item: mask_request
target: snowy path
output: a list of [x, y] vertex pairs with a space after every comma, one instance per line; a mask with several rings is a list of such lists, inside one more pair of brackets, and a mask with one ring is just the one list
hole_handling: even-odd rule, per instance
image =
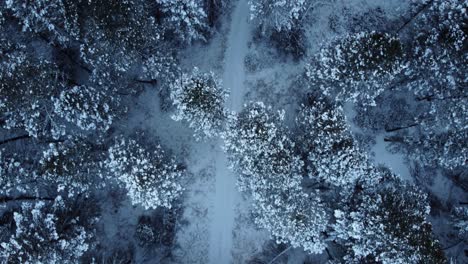
[[239, 0], [233, 14], [227, 44], [227, 48], [225, 56], [225, 64], [223, 80], [224, 86], [231, 90], [228, 108], [234, 111], [240, 111], [242, 107], [244, 94], [245, 91], [244, 82], [246, 78], [246, 74], [244, 62], [245, 57], [248, 51], [248, 42], [250, 38], [250, 30], [248, 22], [249, 12], [248, 0]]
[[[239, 197], [236, 187], [236, 177], [228, 168], [228, 163], [226, 155], [221, 148], [223, 140], [219, 140], [216, 150], [216, 178], [213, 217], [210, 229], [209, 263], [215, 264], [232, 263], [232, 257], [231, 252], [233, 241], [233, 237], [234, 221], [236, 216], [235, 210]], [[226, 88], [230, 89], [231, 93], [226, 106], [231, 110], [238, 111], [242, 108], [244, 93], [244, 84], [245, 78], [244, 59], [247, 52], [247, 44], [249, 37], [248, 15], [249, 11], [247, 0], [240, 0], [235, 8], [232, 18], [229, 35], [227, 41], [227, 48], [225, 56], [225, 65], [224, 70], [223, 83]]]

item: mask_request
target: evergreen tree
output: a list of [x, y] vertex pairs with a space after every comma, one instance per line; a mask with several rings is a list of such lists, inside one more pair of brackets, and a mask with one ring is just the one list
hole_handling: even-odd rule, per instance
[[466, 124], [467, 116], [466, 102], [468, 96], [467, 92], [466, 65], [468, 61], [466, 38], [467, 34], [466, 30], [468, 18], [466, 12], [468, 5], [464, 0], [436, 0], [430, 2], [427, 10], [411, 31], [417, 37], [411, 44], [412, 48], [409, 52], [410, 66], [405, 72], [407, 80], [406, 85], [414, 94], [418, 102], [425, 105], [427, 110], [418, 114], [415, 119], [416, 128], [409, 134], [402, 133], [387, 140], [403, 145], [411, 157], [421, 161], [425, 165], [432, 167], [436, 166], [451, 169], [466, 166], [468, 158], [465, 143], [468, 138], [468, 128]]
[[0, 192], [2, 195], [6, 195], [13, 189], [14, 189], [23, 182], [27, 182], [33, 179], [32, 175], [25, 169], [23, 164], [20, 162], [21, 160], [15, 152], [15, 154], [5, 153], [6, 151], [4, 149], [0, 149], [0, 190], [3, 190]]
[[204, 4], [204, 1], [198, 0], [156, 0], [157, 3], [161, 5], [162, 12], [166, 14], [166, 19], [168, 22], [169, 27], [181, 40], [189, 43], [196, 40], [206, 40], [205, 35], [208, 29], [208, 25], [207, 16]]
[[96, 189], [104, 185], [103, 179], [107, 174], [102, 163], [106, 160], [106, 152], [107, 148], [101, 140], [97, 139], [91, 142], [89, 138], [72, 138], [62, 142], [50, 143], [43, 151], [35, 170], [33, 172], [36, 176], [37, 180], [46, 182], [49, 187], [56, 186], [58, 193], [66, 189], [69, 197], [74, 195]]
[[399, 39], [386, 33], [372, 32], [362, 32], [341, 38], [325, 47], [321, 49], [319, 53], [307, 67], [306, 74], [310, 79], [312, 87], [318, 87], [328, 96], [342, 102], [347, 101], [358, 102], [371, 105], [375, 104], [374, 99], [385, 90], [389, 88], [393, 82], [399, 75], [406, 66], [404, 59], [402, 44]]
[[461, 0], [434, 0], [430, 6], [416, 25], [417, 37], [412, 44], [411, 57], [412, 61], [411, 70], [407, 74], [412, 81], [409, 85], [419, 99], [435, 101], [466, 98], [467, 92], [465, 88], [467, 84], [465, 66], [467, 62], [468, 58], [467, 52], [468, 46], [466, 42], [467, 36], [466, 30], [468, 18], [465, 10], [468, 8], [468, 2]]
[[143, 71], [144, 75], [147, 80], [154, 80], [160, 82], [162, 88], [166, 88], [176, 81], [180, 74], [180, 69], [178, 65], [177, 60], [173, 57], [168, 55], [164, 55], [156, 51], [156, 54], [149, 57], [143, 62]]
[[39, 37], [47, 42], [53, 50], [57, 52], [59, 59], [74, 72], [85, 71], [78, 75], [89, 76], [88, 78], [73, 78], [73, 81], [82, 84], [102, 87], [109, 92], [121, 94], [130, 94], [138, 90], [139, 78], [134, 76], [133, 70], [141, 66], [141, 61], [145, 61], [151, 56], [155, 56], [156, 51], [165, 51], [169, 49], [164, 46], [163, 34], [169, 29], [157, 22], [158, 8], [154, 2], [145, 0], [108, 0], [102, 1], [72, 0], [32, 1], [13, 0], [6, 3], [7, 10], [18, 19], [25, 29], [36, 33]]
[[339, 242], [347, 247], [347, 254], [344, 258], [345, 263], [446, 263], [443, 252], [437, 240], [432, 237], [431, 226], [427, 221], [430, 208], [428, 204], [426, 195], [414, 187], [403, 183], [393, 176], [394, 179], [386, 182], [356, 191], [345, 207], [335, 210], [334, 214], [336, 222], [333, 226], [334, 234]]
[[95, 225], [98, 219], [99, 213], [95, 206], [89, 200], [81, 198], [72, 201], [65, 200], [59, 196], [57, 198], [49, 200], [32, 202], [24, 202], [18, 206], [6, 211], [0, 218], [0, 260], [4, 263], [76, 263], [94, 244], [93, 240], [95, 235]]
[[459, 238], [466, 243], [468, 242], [468, 208], [459, 206], [461, 207], [455, 207], [453, 211], [452, 220], [454, 226], [456, 231]]
[[410, 134], [412, 135], [404, 134], [401, 136], [388, 137], [387, 140], [395, 144], [403, 144], [409, 156], [413, 159], [419, 161], [426, 166], [433, 167], [440, 167], [448, 169], [454, 169], [461, 168], [467, 164], [468, 158], [468, 154], [466, 150], [465, 143], [468, 139], [468, 130], [466, 128], [460, 131], [449, 131], [436, 133], [432, 131], [415, 131]]
[[[82, 44], [101, 34], [103, 35], [102, 39], [110, 40], [110, 44], [116, 44], [117, 42], [127, 49], [131, 49], [143, 44], [145, 41], [160, 36], [154, 33], [159, 30], [155, 23], [155, 18], [149, 14], [153, 10], [149, 2], [145, 0], [106, 0], [102, 1], [72, 0], [54, 0], [50, 1], [42, 0], [34, 1], [12, 0], [6, 2], [6, 7], [16, 17], [20, 20], [24, 30], [28, 30], [39, 34], [45, 36], [50, 40], [59, 45], [68, 46], [78, 43]], [[111, 10], [112, 15], [108, 14]]]
[[303, 105], [296, 119], [297, 129], [299, 133], [297, 141], [302, 143], [299, 145], [299, 151], [305, 164], [305, 172], [311, 179], [333, 185], [344, 187], [348, 186], [360, 178], [365, 176], [368, 166], [367, 157], [357, 145], [346, 122], [342, 107], [335, 107], [325, 100], [321, 100], [309, 98], [308, 106]]
[[0, 90], [3, 96], [0, 102], [0, 118], [3, 122], [3, 128], [10, 129], [19, 129], [23, 130], [33, 137], [38, 138], [48, 137], [58, 139], [68, 134], [90, 131], [106, 131], [110, 126], [117, 111], [118, 102], [109, 97], [105, 90], [96, 90], [93, 86], [83, 85], [70, 85], [68, 75], [60, 70], [56, 64], [45, 60], [30, 58], [26, 58], [31, 54], [20, 52], [13, 61], [9, 61], [0, 72], [1, 79]]
[[[48, 143], [39, 141], [35, 148], [18, 155], [19, 149], [13, 147], [14, 145], [8, 144], [6, 149], [0, 152], [0, 163], [3, 167], [0, 171], [0, 184], [1, 188], [0, 195], [7, 199], [15, 199], [16, 196], [29, 196], [33, 193], [44, 193], [50, 195], [63, 194], [64, 190], [69, 198], [70, 197], [90, 192], [105, 185], [104, 179], [107, 174], [103, 167], [103, 162], [106, 157], [106, 148], [100, 139], [91, 141], [90, 138], [78, 137], [71, 137], [65, 140], [53, 140]], [[27, 144], [32, 139], [28, 139]]]
[[65, 133], [62, 126], [55, 119], [51, 98], [58, 94], [61, 89], [64, 89], [64, 82], [63, 78], [57, 70], [56, 65], [47, 61], [39, 60], [34, 60], [27, 58], [25, 53], [21, 53], [22, 57], [17, 56], [15, 59], [17, 63], [11, 61], [6, 63], [0, 72], [1, 78], [0, 89], [2, 96], [0, 103], [0, 117], [3, 121], [2, 127], [8, 129], [20, 129], [25, 131], [31, 136], [35, 137], [46, 136], [58, 138]]
[[237, 169], [243, 175], [250, 177], [260, 178], [275, 174], [292, 174], [296, 172], [300, 169], [301, 164], [298, 158], [294, 156], [293, 150], [294, 144], [288, 137], [285, 129], [281, 124], [284, 117], [284, 112], [279, 112], [275, 113], [261, 102], [247, 104], [242, 111], [237, 115], [231, 115], [228, 120], [226, 131], [223, 136], [225, 140], [225, 149], [228, 154], [233, 168]]
[[417, 100], [429, 102], [431, 111], [427, 115], [423, 116], [424, 126], [437, 126], [445, 130], [465, 128], [463, 122], [466, 118], [467, 83], [465, 66], [468, 62], [468, 45], [466, 44], [467, 34], [466, 30], [468, 17], [465, 11], [468, 6], [467, 1], [453, 0], [446, 1], [435, 0], [419, 22], [416, 29], [420, 32], [413, 44], [411, 53], [412, 59], [411, 71], [407, 74], [411, 80], [408, 87], [415, 93]]
[[[167, 155], [159, 144], [143, 143], [131, 138], [129, 139], [121, 138], [116, 140], [115, 144], [109, 148], [109, 157], [107, 165], [110, 170], [125, 187], [133, 204], [138, 204], [142, 206], [146, 209], [162, 207], [171, 208], [173, 201], [180, 196], [183, 190], [182, 186], [180, 182], [184, 172], [176, 163], [175, 160]], [[144, 135], [137, 135], [141, 139]]]
[[317, 2], [314, 0], [277, 0], [273, 1], [263, 0], [249, 0], [249, 2], [251, 13], [251, 20], [259, 20], [263, 32], [273, 29], [277, 31], [290, 30], [297, 26], [298, 23], [302, 16], [313, 3]]
[[198, 68], [195, 68], [191, 74], [184, 74], [171, 85], [171, 98], [176, 109], [176, 113], [173, 114], [172, 118], [177, 121], [183, 120], [188, 122], [190, 128], [194, 129], [196, 138], [199, 139], [216, 136], [221, 130], [226, 117], [226, 113], [224, 106], [228, 93], [223, 88], [218, 78], [212, 72], [208, 73], [203, 73], [199, 72]]
[[289, 138], [282, 124], [284, 112], [272, 113], [272, 109], [259, 102], [248, 104], [239, 114], [230, 116], [224, 137], [226, 150], [232, 167], [241, 173], [238, 184], [240, 190], [251, 193], [254, 201], [255, 221], [259, 226], [268, 230], [275, 238], [278, 243], [289, 243], [295, 247], [301, 247], [311, 253], [321, 253], [324, 249], [324, 243], [322, 235], [327, 223], [327, 215], [320, 199], [314, 194], [306, 194], [302, 189], [301, 183], [302, 177], [300, 173], [302, 163], [294, 153], [294, 144]]
[[302, 248], [307, 252], [311, 254], [321, 254], [325, 249], [326, 245], [325, 232], [329, 224], [330, 218], [323, 201], [319, 198], [318, 193], [305, 193], [301, 186], [301, 175], [272, 175], [259, 182], [254, 182], [255, 178], [249, 178], [253, 200], [253, 213], [255, 222], [259, 227], [264, 228], [269, 231], [278, 244], [283, 243], [289, 244], [296, 248]]

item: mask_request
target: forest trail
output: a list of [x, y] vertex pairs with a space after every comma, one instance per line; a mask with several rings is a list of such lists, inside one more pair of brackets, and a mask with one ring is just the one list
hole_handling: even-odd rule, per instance
[[[228, 167], [228, 159], [222, 149], [223, 141], [220, 139], [216, 148], [216, 163], [215, 167], [216, 171], [216, 176], [214, 204], [210, 232], [209, 263], [215, 264], [232, 263], [232, 258], [233, 232], [234, 226], [236, 205], [239, 199], [239, 194], [236, 187], [236, 176]], [[241, 110], [242, 106], [245, 88], [244, 85], [245, 78], [244, 59], [247, 53], [249, 36], [249, 31], [248, 18], [249, 10], [247, 0], [240, 0], [233, 12], [227, 43], [224, 66], [223, 85], [230, 90], [230, 95], [226, 104], [227, 109], [237, 112]]]
[[248, 22], [250, 12], [247, 0], [239, 0], [232, 16], [232, 18], [229, 35], [227, 41], [227, 49], [225, 55], [225, 63], [223, 81], [224, 86], [230, 90], [230, 95], [227, 107], [231, 110], [237, 112], [241, 110], [243, 103], [243, 99], [245, 91], [245, 86], [244, 82], [246, 79], [246, 74], [244, 60], [248, 52], [248, 42], [250, 38], [250, 30]]

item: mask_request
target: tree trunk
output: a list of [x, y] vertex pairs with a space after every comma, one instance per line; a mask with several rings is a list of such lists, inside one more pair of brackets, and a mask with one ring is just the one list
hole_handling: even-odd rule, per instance
[[135, 83], [136, 82], [147, 84], [155, 85], [157, 84], [157, 80], [155, 79], [151, 79], [147, 80], [143, 79], [134, 79]]
[[387, 129], [384, 130], [387, 132], [393, 132], [401, 130], [406, 129], [420, 125], [418, 123], [414, 123], [412, 124], [411, 124], [407, 126], [396, 127]]
[[397, 34], [407, 26], [416, 18], [431, 6], [434, 1], [435, 0], [432, 0], [427, 3], [419, 10], [409, 19], [396, 31]]
[[12, 138], [7, 139], [0, 141], [0, 145], [4, 144], [18, 140], [24, 139], [31, 138], [31, 136], [26, 134], [26, 135], [17, 136]]
[[418, 101], [426, 101], [430, 102], [434, 100], [443, 101], [443, 100], [464, 99], [468, 98], [468, 96], [464, 95], [452, 96], [439, 98], [434, 95], [428, 95], [430, 96], [418, 97], [415, 99]]
[[44, 34], [40, 34], [40, 38], [44, 41], [46, 42], [60, 53], [66, 56], [72, 63], [76, 65], [83, 70], [90, 74], [92, 73], [92, 70], [86, 66], [81, 63], [77, 61], [67, 52], [60, 48], [56, 45], [51, 42]]
[[272, 264], [273, 263], [280, 257], [284, 254], [290, 249], [293, 247], [291, 246], [290, 246], [284, 250], [269, 262], [268, 264]]
[[325, 248], [327, 254], [330, 260], [334, 260], [334, 259], [329, 250], [328, 248], [329, 247]]
[[53, 201], [54, 199], [55, 198], [45, 197], [40, 197], [24, 195], [20, 195], [22, 196], [14, 197], [7, 196], [5, 197], [0, 197], [0, 203], [5, 203], [13, 201], [42, 201]]
[[403, 143], [404, 141], [403, 137], [392, 136], [390, 137], [385, 137], [384, 140], [386, 142], [396, 142]]

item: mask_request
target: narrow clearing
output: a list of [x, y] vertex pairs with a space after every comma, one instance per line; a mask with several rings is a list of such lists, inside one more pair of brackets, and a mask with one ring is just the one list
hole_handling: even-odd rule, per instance
[[[233, 241], [233, 232], [235, 216], [235, 210], [239, 195], [236, 188], [236, 176], [228, 168], [228, 163], [226, 155], [222, 150], [222, 140], [219, 140], [214, 155], [216, 155], [215, 159], [216, 179], [214, 198], [213, 217], [210, 228], [209, 263], [217, 264], [224, 263], [232, 263], [232, 257], [231, 252]], [[244, 59], [247, 53], [247, 44], [249, 36], [249, 31], [248, 18], [249, 10], [247, 0], [240, 0], [234, 10], [231, 23], [229, 35], [227, 41], [227, 48], [225, 56], [225, 62], [223, 79], [223, 83], [226, 88], [230, 89], [230, 96], [227, 103], [227, 108], [233, 111], [239, 111], [242, 107], [245, 88], [244, 85], [245, 78]]]

